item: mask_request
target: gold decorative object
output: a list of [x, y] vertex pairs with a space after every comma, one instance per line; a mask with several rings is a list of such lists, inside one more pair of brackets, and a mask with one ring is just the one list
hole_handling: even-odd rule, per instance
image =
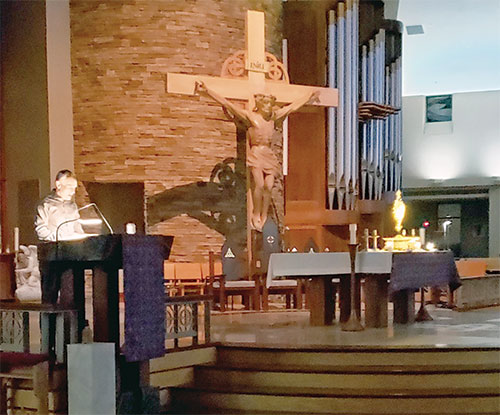
[[405, 215], [406, 209], [405, 203], [403, 202], [402, 197], [402, 193], [399, 189], [396, 193], [396, 198], [393, 204], [392, 211], [396, 224], [395, 229], [398, 234], [400, 234], [402, 229], [402, 223]]
[[420, 238], [412, 234], [412, 236], [406, 236], [406, 233], [403, 229], [402, 225], [406, 210], [406, 206], [402, 199], [402, 194], [399, 189], [396, 193], [396, 197], [392, 209], [392, 214], [396, 224], [395, 229], [398, 234], [394, 237], [383, 238], [384, 242], [384, 250], [389, 251], [410, 251], [421, 250]]

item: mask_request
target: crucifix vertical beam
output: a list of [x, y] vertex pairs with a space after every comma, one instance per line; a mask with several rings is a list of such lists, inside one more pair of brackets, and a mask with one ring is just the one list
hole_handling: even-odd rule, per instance
[[[336, 89], [301, 85], [292, 85], [288, 83], [288, 77], [285, 70], [283, 80], [277, 79], [273, 76], [275, 71], [276, 58], [265, 52], [265, 30], [264, 13], [256, 11], [247, 11], [245, 23], [246, 31], [246, 45], [244, 65], [242, 69], [247, 70], [242, 76], [220, 77], [167, 73], [167, 92], [194, 96], [196, 83], [201, 83], [218, 95], [218, 102], [225, 101], [224, 107], [233, 105], [228, 100], [239, 100], [247, 103], [247, 109], [250, 113], [254, 107], [254, 95], [258, 94], [271, 95], [275, 97], [277, 104], [296, 104], [314, 93], [317, 99], [311, 105], [330, 107], [338, 105], [338, 95]], [[238, 137], [238, 156], [240, 156], [242, 135], [249, 131], [238, 127], [237, 131]], [[250, 230], [247, 235], [247, 243], [249, 260], [248, 265], [253, 264], [250, 260], [252, 256]], [[255, 125], [254, 128], [263, 128], [262, 125]], [[239, 163], [245, 163], [245, 160], [239, 160]], [[246, 209], [251, 209], [248, 203]], [[239, 127], [239, 122], [234, 122]]]
[[246, 17], [246, 68], [248, 72], [248, 78], [250, 85], [250, 89], [253, 99], [253, 94], [260, 93], [264, 93], [265, 89], [265, 75], [267, 71], [265, 53], [265, 33], [264, 14], [256, 11], [248, 11]]

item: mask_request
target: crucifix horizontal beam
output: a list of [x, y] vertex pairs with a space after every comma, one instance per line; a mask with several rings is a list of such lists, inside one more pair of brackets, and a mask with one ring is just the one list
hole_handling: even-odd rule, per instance
[[[202, 75], [196, 75], [169, 73], [167, 75], [167, 92], [172, 93], [186, 95], [195, 95], [195, 81], [203, 81], [207, 86], [228, 99], [232, 99], [246, 101], [249, 97], [249, 81], [246, 79], [237, 79], [217, 77]], [[287, 103], [292, 102], [310, 92], [319, 91], [319, 100], [311, 105], [331, 107], [336, 107], [338, 104], [338, 95], [336, 89], [301, 85], [293, 85], [278, 81], [266, 80], [265, 85], [264, 94], [275, 96], [278, 103]]]

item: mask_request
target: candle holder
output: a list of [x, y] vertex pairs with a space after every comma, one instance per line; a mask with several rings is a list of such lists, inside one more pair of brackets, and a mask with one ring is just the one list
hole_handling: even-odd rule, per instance
[[425, 306], [425, 291], [423, 286], [420, 290], [420, 297], [421, 295], [420, 302], [420, 307], [415, 317], [415, 321], [419, 322], [426, 321], [432, 321], [433, 319], [429, 313], [428, 312]]
[[374, 251], [378, 251], [378, 239], [381, 237], [378, 234], [377, 230], [373, 230], [372, 236], [373, 240], [373, 249]]
[[364, 326], [362, 325], [356, 312], [356, 306], [355, 302], [356, 298], [356, 274], [355, 269], [356, 255], [358, 243], [349, 243], [348, 246], [349, 247], [350, 261], [351, 272], [350, 277], [350, 315], [348, 321], [341, 326], [342, 331], [360, 331], [364, 330]]

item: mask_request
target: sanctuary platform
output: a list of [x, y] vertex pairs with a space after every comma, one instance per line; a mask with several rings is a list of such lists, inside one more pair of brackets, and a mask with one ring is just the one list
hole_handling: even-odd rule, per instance
[[[343, 332], [338, 323], [328, 326], [310, 326], [308, 311], [238, 312], [212, 315], [211, 331], [215, 349], [205, 360], [194, 365], [185, 384], [174, 384], [174, 377], [167, 378], [165, 372], [161, 373], [160, 361], [152, 364], [152, 381], [161, 388], [171, 381], [167, 394], [170, 402], [170, 413], [187, 414], [310, 415], [314, 414], [387, 415], [392, 414], [435, 415], [500, 414], [500, 307], [463, 312], [428, 306], [428, 310], [434, 320], [404, 325], [389, 323], [388, 327], [366, 329], [360, 332]], [[179, 367], [173, 374], [181, 373]]]
[[388, 327], [366, 329], [360, 332], [343, 332], [338, 322], [330, 326], [309, 326], [309, 312], [305, 310], [293, 311], [278, 311], [262, 313], [239, 311], [221, 314], [212, 314], [211, 333], [213, 342], [225, 344], [254, 344], [262, 347], [269, 346], [316, 347], [329, 346], [434, 346], [438, 348], [447, 346], [468, 347], [498, 347], [500, 360], [500, 306], [462, 312], [426, 305], [427, 309], [434, 320], [404, 325], [389, 323]]

